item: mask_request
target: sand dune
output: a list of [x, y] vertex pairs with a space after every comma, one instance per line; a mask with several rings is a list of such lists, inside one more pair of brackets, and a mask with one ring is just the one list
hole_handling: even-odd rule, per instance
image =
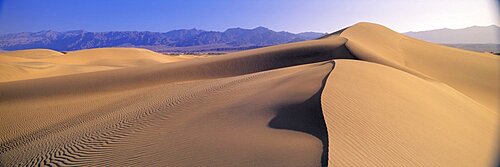
[[56, 51], [45, 49], [40, 49], [24, 50], [0, 53], [0, 68], [3, 72], [0, 72], [0, 82], [5, 82], [57, 76], [90, 72], [114, 69], [129, 67], [146, 66], [154, 64], [175, 62], [187, 60], [193, 57], [181, 56], [167, 56], [149, 50], [136, 48], [100, 48], [98, 49], [91, 49], [72, 52], [65, 54]]
[[453, 49], [412, 39], [375, 24], [359, 23], [318, 40], [287, 44], [186, 61], [178, 57], [173, 58], [142, 49], [99, 49], [79, 51], [36, 59], [28, 57], [0, 55], [2, 62], [18, 69], [53, 69], [64, 64], [69, 70], [81, 66], [104, 69], [59, 74], [50, 78], [40, 74], [5, 71], [2, 76], [21, 74], [17, 78], [12, 76], [9, 82], [0, 83], [0, 163], [4, 166], [24, 165], [28, 166], [47, 165], [104, 166], [374, 166], [484, 166], [493, 165], [497, 153], [498, 101], [498, 56]]
[[425, 80], [401, 71], [378, 64], [360, 61], [344, 60], [338, 60], [334, 69], [330, 75], [322, 95], [322, 104], [329, 136], [329, 164], [341, 166], [370, 166], [377, 164], [384, 166], [490, 166], [495, 154], [497, 141], [498, 114], [471, 100], [466, 96], [448, 86]]
[[[343, 45], [346, 40], [340, 38], [329, 42], [317, 41], [310, 43], [298, 43], [170, 64], [162, 64], [141, 68], [132, 68], [5, 83], [0, 86], [3, 119], [1, 124], [2, 158], [8, 162], [40, 163], [39, 159], [47, 159], [47, 163], [92, 164], [112, 163], [118, 165], [132, 165], [136, 163], [156, 163], [192, 166], [201, 166], [208, 163], [217, 166], [233, 166], [237, 164], [245, 166], [269, 165], [274, 166], [320, 166], [326, 138], [318, 94], [309, 104], [301, 104], [317, 93], [322, 85], [322, 81], [333, 67], [329, 61], [337, 56], [344, 57], [349, 56]], [[32, 124], [27, 125], [16, 120], [23, 117], [32, 120]], [[58, 158], [52, 158], [51, 150], [65, 155]], [[18, 154], [28, 150], [39, 150], [23, 156]], [[264, 161], [257, 160], [265, 157], [274, 157]], [[136, 155], [137, 152], [147, 152], [143, 155]], [[308, 120], [301, 120], [304, 113]], [[307, 133], [291, 131], [296, 129]], [[105, 152], [106, 148], [114, 148]], [[93, 143], [94, 139], [101, 142]], [[283, 161], [288, 158], [295, 159]], [[31, 110], [36, 106], [37, 110]]]
[[3, 59], [3, 56], [19, 57], [24, 58], [40, 59], [43, 58], [56, 57], [64, 55], [64, 53], [48, 49], [30, 49], [26, 50], [21, 50], [10, 52], [1, 52]]
[[349, 39], [346, 45], [353, 54], [360, 59], [390, 66], [397, 69], [425, 78], [446, 84], [463, 93], [478, 102], [495, 111], [499, 110], [500, 75], [498, 75], [500, 70], [500, 57], [489, 54], [469, 51], [434, 44], [422, 41], [406, 36], [397, 33], [383, 26], [367, 23], [359, 23], [342, 32], [340, 36]]

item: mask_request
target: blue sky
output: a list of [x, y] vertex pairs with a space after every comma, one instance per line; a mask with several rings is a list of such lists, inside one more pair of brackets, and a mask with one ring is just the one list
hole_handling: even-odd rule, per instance
[[0, 33], [29, 32], [44, 30], [54, 30], [59, 31], [83, 29], [89, 31], [121, 31], [125, 30], [142, 31], [167, 31], [175, 29], [195, 28], [199, 29], [220, 31], [234, 27], [251, 28], [262, 26], [279, 31], [302, 32], [310, 31], [323, 32], [332, 32], [361, 21], [368, 21], [382, 24], [400, 32], [425, 30], [441, 28], [461, 28], [476, 25], [485, 25], [498, 24], [498, 12], [496, 0], [413, 0], [409, 1], [401, 0], [359, 0], [355, 1], [319, 0], [181, 0], [22, 0], [0, 0]]

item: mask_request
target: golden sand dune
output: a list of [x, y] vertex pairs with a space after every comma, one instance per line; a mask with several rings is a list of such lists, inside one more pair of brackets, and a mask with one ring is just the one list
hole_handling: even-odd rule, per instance
[[70, 52], [66, 54], [46, 49], [40, 49], [24, 50], [0, 53], [0, 82], [7, 82], [11, 81], [31, 79], [90, 72], [114, 69], [128, 67], [145, 66], [155, 64], [183, 61], [191, 58], [184, 56], [167, 56], [149, 50], [136, 48], [100, 48], [98, 49], [92, 49]]
[[359, 23], [322, 39], [268, 47], [217, 56], [165, 64], [171, 60], [157, 59], [162, 56], [146, 50], [135, 49], [113, 50], [86, 50], [45, 58], [41, 61], [27, 62], [28, 57], [16, 56], [9, 62], [17, 67], [47, 69], [62, 64], [72, 67], [80, 63], [89, 66], [122, 67], [120, 69], [0, 83], [0, 163], [4, 166], [22, 165], [131, 166], [484, 166], [494, 165], [497, 152], [498, 111], [496, 101], [498, 97], [498, 56], [447, 48], [405, 37], [381, 26], [369, 23]]
[[339, 60], [329, 77], [322, 95], [322, 105], [329, 136], [329, 164], [341, 166], [370, 166], [377, 164], [384, 166], [490, 166], [496, 150], [497, 140], [498, 114], [489, 110], [463, 94], [447, 86], [428, 81], [398, 70], [383, 65], [361, 61]]
[[27, 58], [38, 59], [53, 57], [56, 57], [64, 55], [64, 53], [48, 49], [30, 49], [26, 50], [21, 50], [13, 52], [1, 52], [2, 56], [2, 61], [5, 61], [4, 56], [15, 57]]
[[494, 55], [458, 49], [434, 44], [422, 41], [406, 36], [397, 33], [383, 26], [367, 23], [359, 23], [342, 32], [340, 36], [349, 39], [346, 45], [353, 54], [360, 59], [386, 65], [412, 74], [431, 81], [441, 82], [455, 89], [495, 111], [499, 110], [498, 105], [500, 94], [500, 77], [499, 73], [500, 69], [499, 63], [500, 57]]

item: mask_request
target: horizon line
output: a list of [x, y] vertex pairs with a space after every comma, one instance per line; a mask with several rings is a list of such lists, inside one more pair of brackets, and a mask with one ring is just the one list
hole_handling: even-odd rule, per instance
[[[198, 30], [208, 32], [224, 32], [231, 29], [238, 29], [253, 30], [259, 28], [263, 28], [276, 32], [285, 32], [294, 34], [307, 33], [322, 33], [327, 34], [332, 33], [339, 30], [334, 30], [330, 32], [308, 31], [298, 32], [298, 33], [285, 30], [274, 30], [270, 28], [263, 26], [257, 26], [253, 28], [236, 27], [226, 28], [226, 29], [222, 31], [216, 30], [209, 30], [194, 28], [186, 28], [174, 29], [165, 31], [161, 31], [139, 30], [118, 30], [96, 31], [91, 31], [83, 29], [58, 30], [46, 30], [32, 31], [12, 32], [4, 33], [0, 32], [0, 35], [18, 34], [21, 33], [34, 33], [47, 31], [62, 32], [78, 31], [89, 32], [97, 33], [110, 32], [144, 32], [161, 33], [165, 33], [173, 31], [182, 30]], [[441, 28], [425, 30], [413, 30], [404, 32], [400, 32], [396, 31], [396, 32], [401, 33], [407, 33], [424, 32], [429, 31], [446, 29], [451, 30], [456, 30], [469, 28], [474, 27], [486, 27], [493, 26], [500, 27], [500, 25], [495, 24], [491, 24], [489, 25], [473, 25], [465, 27], [459, 28], [449, 28], [445, 27]]]

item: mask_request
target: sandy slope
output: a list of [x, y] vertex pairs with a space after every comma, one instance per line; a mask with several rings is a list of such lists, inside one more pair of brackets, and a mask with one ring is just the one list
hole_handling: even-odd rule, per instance
[[27, 50], [22, 50], [11, 52], [1, 52], [2, 56], [6, 56], [17, 57], [26, 58], [39, 59], [43, 58], [56, 57], [64, 55], [64, 53], [63, 53], [48, 49], [29, 49]]
[[463, 93], [478, 102], [495, 111], [499, 111], [500, 87], [500, 57], [490, 54], [468, 51], [434, 44], [418, 40], [395, 32], [385, 27], [379, 25], [368, 23], [359, 23], [342, 32], [340, 36], [349, 39], [346, 45], [353, 54], [360, 59], [390, 66], [411, 73], [420, 77], [425, 78], [446, 84]]
[[322, 104], [329, 136], [329, 164], [336, 166], [370, 166], [377, 164], [384, 166], [490, 166], [495, 152], [495, 147], [497, 139], [498, 115], [448, 86], [431, 82], [386, 66], [362, 61], [344, 60], [339, 60], [329, 77], [322, 95]]
[[341, 166], [370, 166], [377, 164], [384, 166], [489, 166], [496, 162], [495, 157], [498, 153], [498, 105], [500, 93], [500, 61], [499, 56], [456, 49], [417, 40], [397, 33], [385, 27], [369, 23], [359, 23], [340, 32], [337, 36], [347, 38], [346, 46], [355, 58], [379, 64], [372, 64], [359, 61], [336, 61], [337, 65], [329, 77], [328, 82], [322, 95], [322, 104], [329, 135], [329, 164]]
[[170, 56], [166, 56], [146, 49], [130, 48], [101, 48], [99, 49], [91, 49], [72, 52], [65, 54], [51, 50], [45, 49], [36, 49], [16, 51], [0, 53], [0, 82], [7, 82], [11, 81], [31, 79], [90, 72], [114, 69], [126, 67], [146, 66], [154, 64], [174, 62], [188, 60], [190, 57]]
[[[162, 164], [193, 166], [203, 166], [207, 164], [218, 166], [320, 166], [322, 161], [326, 163], [327, 156], [323, 154], [327, 140], [325, 127], [320, 108], [319, 92], [325, 78], [334, 65], [328, 60], [350, 56], [343, 45], [347, 40], [340, 38], [332, 41], [317, 41], [284, 45], [207, 58], [169, 64], [152, 65], [148, 67], [115, 70], [5, 83], [0, 85], [2, 114], [0, 122], [2, 163], [9, 165], [17, 163], [37, 163], [84, 164], [103, 165], [107, 163], [118, 165], [133, 165], [138, 163], [143, 165]], [[28, 118], [32, 123], [26, 124], [17, 120]]]
[[[492, 91], [498, 90], [497, 57], [438, 46], [405, 37], [381, 26], [368, 23], [360, 23], [319, 40], [287, 44], [199, 59], [162, 64], [171, 60], [158, 59], [156, 53], [138, 49], [118, 50], [85, 50], [42, 59], [56, 64], [113, 67], [120, 69], [0, 83], [0, 163], [5, 166], [42, 164], [106, 166], [347, 166], [485, 166], [493, 164], [496, 156], [498, 123], [495, 100], [499, 96]], [[19, 56], [6, 56], [12, 61], [21, 62], [31, 58]]]

